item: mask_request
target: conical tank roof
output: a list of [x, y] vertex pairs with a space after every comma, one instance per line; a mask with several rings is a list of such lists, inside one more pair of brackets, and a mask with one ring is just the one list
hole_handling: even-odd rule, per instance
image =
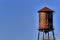
[[46, 11], [50, 12], [54, 12], [54, 11], [47, 7], [45, 7], [41, 9], [37, 12], [48, 12]]

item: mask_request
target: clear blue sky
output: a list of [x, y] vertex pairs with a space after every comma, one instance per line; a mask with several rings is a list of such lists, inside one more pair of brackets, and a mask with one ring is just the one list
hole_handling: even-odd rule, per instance
[[59, 1], [55, 0], [0, 0], [0, 40], [37, 40], [38, 29], [37, 31], [38, 27], [38, 23], [39, 19], [38, 21], [38, 15], [37, 11], [42, 8], [46, 6], [54, 10], [55, 11], [54, 16], [54, 23], [55, 33], [57, 37], [57, 40], [59, 40], [60, 35], [59, 37], [60, 33], [60, 1], [58, 0]]

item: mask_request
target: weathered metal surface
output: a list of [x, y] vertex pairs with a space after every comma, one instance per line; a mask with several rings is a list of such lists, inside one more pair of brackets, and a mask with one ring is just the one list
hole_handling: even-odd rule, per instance
[[46, 13], [42, 12], [40, 12], [40, 20], [39, 25], [40, 23], [39, 28], [42, 29], [47, 29], [48, 28], [48, 24], [46, 18]]

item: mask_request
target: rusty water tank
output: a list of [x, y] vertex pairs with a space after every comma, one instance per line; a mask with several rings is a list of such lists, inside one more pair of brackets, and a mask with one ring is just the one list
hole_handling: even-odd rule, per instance
[[54, 11], [46, 7], [42, 8], [42, 9], [38, 11], [39, 15], [39, 30], [42, 31], [46, 32], [46, 33], [53, 30], [53, 13]]

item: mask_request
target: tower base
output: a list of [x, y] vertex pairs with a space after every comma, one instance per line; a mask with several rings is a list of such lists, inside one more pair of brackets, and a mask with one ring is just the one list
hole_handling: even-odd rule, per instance
[[[49, 32], [45, 33], [43, 29], [42, 33], [43, 31], [43, 39], [42, 40], [51, 40], [50, 35], [49, 37]], [[52, 40], [55, 40], [54, 30], [50, 31], [52, 32], [52, 38], [53, 36]], [[41, 37], [40, 34], [40, 30], [38, 30], [38, 40], [41, 40], [40, 37]], [[44, 35], [45, 37], [44, 33], [47, 34], [48, 34], [48, 38], [46, 39], [45, 39]]]

